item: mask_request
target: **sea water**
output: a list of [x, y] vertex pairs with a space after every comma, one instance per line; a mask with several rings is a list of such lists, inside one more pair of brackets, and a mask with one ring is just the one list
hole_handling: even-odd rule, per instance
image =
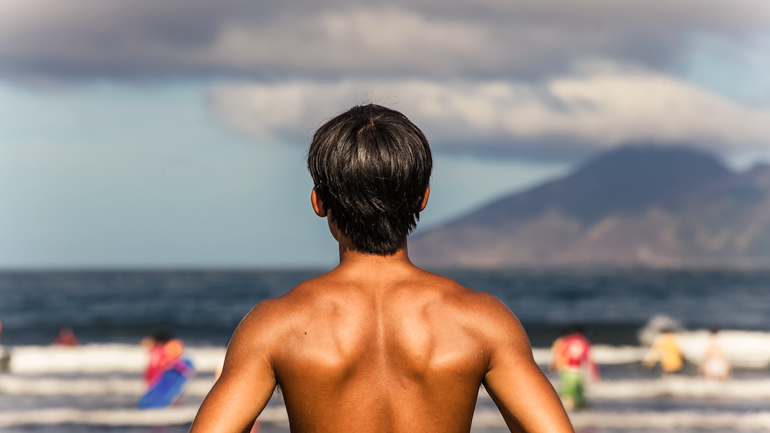
[[[323, 270], [283, 270], [279, 271], [146, 271], [52, 272], [0, 272], [0, 320], [3, 324], [3, 343], [10, 345], [38, 345], [51, 343], [63, 326], [71, 326], [81, 342], [137, 343], [141, 338], [161, 330], [172, 332], [190, 345], [225, 345], [242, 317], [261, 300], [282, 295], [300, 282], [321, 274]], [[578, 323], [585, 325], [587, 335], [593, 342], [617, 345], [637, 344], [637, 330], [654, 315], [665, 314], [680, 321], [685, 328], [703, 328], [716, 325], [726, 329], [770, 331], [770, 271], [562, 270], [512, 270], [502, 271], [438, 270], [443, 274], [470, 288], [485, 291], [498, 297], [515, 313], [527, 330], [533, 346], [548, 346], [564, 327]]]
[[[325, 272], [320, 270], [153, 271], [43, 272], [0, 272], [0, 321], [3, 325], [3, 344], [30, 353], [50, 344], [63, 326], [72, 327], [81, 343], [108, 357], [107, 347], [136, 351], [140, 365], [141, 351], [136, 344], [140, 339], [163, 329], [182, 339], [193, 350], [210, 350], [212, 360], [224, 348], [241, 318], [259, 301], [283, 294], [302, 281]], [[684, 270], [521, 270], [487, 271], [453, 269], [436, 271], [466, 286], [496, 295], [518, 316], [527, 331], [534, 348], [547, 348], [563, 329], [574, 324], [583, 324], [589, 340], [612, 349], [621, 346], [638, 346], [637, 331], [654, 315], [664, 314], [681, 322], [684, 329], [696, 330], [716, 325], [728, 330], [770, 332], [770, 271]], [[689, 397], [657, 398], [595, 399], [591, 411], [619, 413], [685, 414], [725, 414], [738, 417], [763, 411], [769, 400], [713, 400]], [[128, 391], [119, 393], [68, 395], [61, 393], [0, 393], [0, 415], [25, 412], [33, 418], [56, 408], [116, 411], [133, 409], [137, 397]], [[134, 370], [98, 372], [37, 371], [32, 373], [0, 375], [0, 384], [28, 383], [39, 386], [52, 383], [97, 383], [124, 380], [129, 388], [138, 380], [142, 365], [135, 366]], [[0, 428], [4, 431], [35, 432], [184, 432], [190, 425], [140, 426], [65, 424], [17, 424]], [[648, 381], [657, 379], [658, 372], [643, 371], [637, 361], [601, 366], [606, 381]], [[766, 369], [736, 369], [736, 380], [748, 383], [769, 377]], [[623, 429], [613, 427], [589, 430], [593, 432], [648, 431], [630, 424]], [[201, 402], [202, 394], [187, 395], [181, 404], [193, 407]], [[480, 398], [477, 413], [495, 409], [490, 399]], [[198, 376], [199, 384], [214, 380], [209, 367]], [[265, 424], [263, 431], [287, 431], [284, 426]], [[498, 432], [500, 427], [479, 427], [473, 431]], [[683, 375], [695, 376], [695, 366], [689, 365]], [[675, 431], [698, 428], [684, 426]], [[751, 423], [741, 431], [751, 431]], [[281, 406], [280, 399], [270, 404]]]

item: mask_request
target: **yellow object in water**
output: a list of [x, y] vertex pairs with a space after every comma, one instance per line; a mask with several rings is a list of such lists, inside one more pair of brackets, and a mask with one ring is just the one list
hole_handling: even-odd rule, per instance
[[681, 369], [683, 363], [677, 337], [673, 332], [665, 332], [657, 337], [648, 353], [645, 357], [643, 363], [650, 367], [659, 361], [664, 372], [674, 372]]

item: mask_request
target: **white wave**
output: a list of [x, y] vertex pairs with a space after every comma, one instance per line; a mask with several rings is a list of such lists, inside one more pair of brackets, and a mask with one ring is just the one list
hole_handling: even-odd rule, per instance
[[[120, 379], [116, 378], [100, 379], [76, 379], [29, 378], [10, 375], [0, 376], [0, 392], [5, 394], [20, 395], [100, 395], [109, 394], [116, 395], [141, 396], [146, 390], [146, 386], [141, 380]], [[213, 379], [194, 379], [186, 389], [185, 394], [192, 396], [205, 396], [214, 384]]]
[[[770, 412], [725, 412], [669, 411], [620, 412], [601, 412], [589, 410], [568, 414], [575, 429], [592, 428], [645, 429], [661, 429], [692, 428], [727, 431], [736, 430], [770, 430]], [[490, 409], [476, 410], [472, 424], [472, 428], [483, 428], [506, 427], [505, 422], [499, 411]]]
[[189, 347], [186, 352], [193, 362], [198, 372], [214, 372], [223, 365], [226, 352], [226, 348], [222, 347]]
[[[696, 377], [668, 377], [670, 378], [647, 380], [625, 380], [592, 382], [587, 384], [586, 391], [589, 397], [603, 399], [625, 399], [650, 398], [666, 396], [688, 398], [770, 399], [770, 379], [748, 380], [712, 381]], [[14, 395], [115, 395], [140, 396], [145, 392], [145, 385], [139, 380], [111, 379], [61, 379], [20, 377], [12, 375], [0, 376], [0, 393]], [[191, 396], [202, 397], [206, 396], [214, 383], [213, 379], [194, 379], [187, 388], [185, 394]], [[488, 395], [482, 390], [479, 395], [485, 399]], [[554, 386], [558, 388], [558, 382], [554, 382]]]
[[74, 347], [52, 346], [29, 346], [13, 348], [11, 355], [10, 370], [15, 373], [83, 372], [142, 372], [148, 361], [147, 351], [138, 346], [111, 344], [87, 345]]
[[[101, 410], [84, 410], [72, 408], [43, 409], [13, 412], [0, 412], [0, 427], [24, 425], [52, 425], [70, 423], [76, 424], [121, 426], [140, 425], [171, 425], [186, 424], [192, 422], [198, 410], [198, 406], [184, 406], [171, 408], [142, 410], [136, 409]], [[266, 407], [259, 417], [260, 421], [276, 424], [288, 425], [288, 415], [283, 405]]]
[[[50, 346], [24, 346], [12, 348], [10, 370], [15, 373], [75, 373], [79, 372], [92, 373], [117, 372], [136, 373], [142, 372], [148, 363], [148, 355], [146, 350], [137, 345], [107, 344], [93, 344], [74, 347]], [[219, 347], [189, 347], [186, 352], [199, 372], [212, 372], [222, 365], [226, 349]]]
[[71, 423], [80, 424], [119, 425], [162, 425], [183, 424], [191, 422], [197, 412], [198, 407], [176, 407], [157, 410], [96, 410], [92, 411], [69, 408], [45, 409], [7, 413], [0, 413], [0, 426], [27, 425], [45, 425]]
[[[599, 364], [623, 364], [641, 361], [647, 351], [645, 348], [634, 346], [618, 346], [594, 345], [592, 348], [592, 354], [595, 361]], [[550, 349], [546, 348], [533, 348], [532, 351], [536, 362], [540, 365], [548, 365], [551, 361], [552, 355]]]
[[[749, 368], [766, 368], [770, 363], [770, 333], [753, 331], [724, 330], [720, 331], [717, 338], [728, 360], [734, 367]], [[704, 358], [710, 335], [707, 330], [698, 330], [678, 333], [680, 348], [684, 357], [692, 363], [700, 363]]]
[[[590, 382], [586, 384], [586, 395], [593, 399], [609, 399], [613, 400], [630, 399], [640, 399], [662, 397], [693, 398], [711, 398], [745, 400], [759, 400], [770, 399], [770, 379], [766, 379], [718, 381], [709, 380], [698, 377], [668, 377], [668, 378], [648, 380], [621, 380]], [[479, 398], [491, 398], [483, 387], [479, 393]], [[559, 388], [559, 380], [551, 380], [552, 385], [557, 389]]]
[[694, 428], [726, 431], [735, 430], [770, 430], [770, 412], [758, 412], [750, 413], [726, 412], [708, 413], [692, 411], [651, 412], [598, 412], [586, 411], [570, 414], [570, 418], [575, 428], [587, 428], [656, 429]]
[[[114, 372], [141, 373], [149, 360], [146, 350], [137, 345], [107, 344], [93, 344], [75, 347], [47, 346], [20, 346], [12, 349], [10, 368], [11, 372], [35, 374], [48, 373], [99, 373]], [[734, 367], [745, 368], [764, 368], [770, 365], [770, 332], [725, 330], [720, 332], [719, 340], [728, 359]], [[621, 364], [641, 361], [647, 349], [639, 346], [619, 346], [595, 345], [593, 349], [594, 358], [598, 364]], [[708, 330], [678, 332], [679, 341], [683, 355], [689, 362], [700, 363], [705, 353], [709, 337]], [[213, 372], [222, 365], [226, 349], [222, 347], [188, 347], [186, 351], [199, 372]], [[537, 363], [541, 365], [547, 365], [551, 357], [550, 350], [546, 348], [533, 348], [533, 354]]]
[[[733, 367], [756, 369], [765, 368], [770, 364], [770, 333], [755, 331], [723, 330], [719, 334], [718, 339], [728, 360]], [[594, 359], [598, 364], [621, 364], [641, 361], [647, 351], [647, 347], [594, 345], [592, 350]], [[702, 361], [708, 346], [710, 335], [707, 330], [679, 331], [677, 335], [683, 357], [691, 363], [697, 364]], [[550, 348], [533, 348], [533, 354], [537, 363], [541, 365], [547, 365], [551, 360]]]
[[593, 382], [587, 385], [586, 390], [587, 395], [592, 398], [609, 399], [629, 399], [661, 397], [665, 396], [685, 398], [714, 398], [737, 399], [770, 399], [770, 380], [766, 379], [719, 381], [708, 380], [696, 377], [669, 377], [664, 379], [650, 380], [633, 380]]
[[[647, 412], [608, 412], [584, 411], [570, 414], [570, 418], [575, 428], [644, 428], [648, 429], [665, 428], [695, 428], [717, 430], [770, 430], [770, 412], [725, 412], [709, 413], [693, 411]], [[52, 425], [68, 423], [80, 424], [121, 426], [136, 425], [162, 425], [185, 424], [193, 421], [198, 407], [189, 406], [154, 410], [103, 410], [91, 411], [65, 408], [36, 410], [10, 413], [0, 413], [0, 427], [23, 425]], [[497, 410], [485, 409], [475, 411], [472, 428], [506, 427], [504, 420]], [[288, 426], [288, 414], [283, 406], [273, 406], [265, 409], [259, 417], [259, 421]]]

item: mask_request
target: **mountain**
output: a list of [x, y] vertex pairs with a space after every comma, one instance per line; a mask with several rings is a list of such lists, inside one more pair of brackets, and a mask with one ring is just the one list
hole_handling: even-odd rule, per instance
[[745, 173], [735, 173], [729, 170], [713, 155], [685, 147], [628, 146], [598, 155], [565, 178], [548, 182], [525, 192], [507, 196], [455, 221], [411, 237], [409, 244], [410, 256], [420, 265], [438, 267], [485, 267], [617, 265], [622, 266], [770, 266], [770, 166], [760, 165]]

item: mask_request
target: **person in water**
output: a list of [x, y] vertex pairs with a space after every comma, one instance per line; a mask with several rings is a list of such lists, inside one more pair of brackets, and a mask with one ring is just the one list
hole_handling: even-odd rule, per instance
[[717, 380], [728, 380], [732, 374], [732, 370], [729, 362], [719, 341], [719, 327], [714, 326], [710, 330], [710, 334], [708, 346], [703, 360], [699, 366], [699, 374], [705, 378]]
[[184, 350], [184, 344], [181, 340], [173, 338], [169, 333], [162, 331], [155, 334], [152, 339], [144, 339], [139, 343], [143, 346], [148, 347], [149, 355], [149, 360], [147, 365], [143, 374], [143, 379], [148, 387], [153, 385], [161, 375], [173, 365], [181, 356]]
[[573, 432], [572, 426], [553, 387], [535, 363], [525, 331], [511, 311], [494, 296], [466, 288], [449, 279], [419, 269], [410, 262], [406, 241], [428, 201], [432, 159], [428, 142], [418, 127], [397, 111], [373, 104], [354, 107], [328, 121], [314, 133], [306, 161], [314, 184], [310, 199], [315, 214], [326, 219], [339, 248], [340, 265], [327, 273], [300, 284], [281, 297], [262, 301], [245, 316], [231, 339], [221, 375], [202, 404], [190, 430], [194, 433], [247, 432], [268, 402], [276, 385], [282, 390], [292, 432], [469, 432], [479, 390], [482, 383], [497, 405], [511, 430], [533, 432]]
[[0, 373], [7, 373], [10, 369], [10, 353], [5, 348], [2, 343], [3, 330], [2, 327], [2, 322], [0, 322]]
[[549, 366], [550, 372], [558, 372], [564, 364], [563, 353], [561, 349], [566, 336], [570, 334], [569, 329], [563, 328], [560, 332], [560, 336], [552, 343], [551, 350], [551, 360]]
[[195, 375], [196, 371], [192, 362], [184, 356], [184, 343], [179, 338], [171, 338], [170, 334], [163, 332], [157, 334], [149, 341], [146, 337], [139, 343], [145, 347], [149, 346], [149, 361], [143, 376], [148, 389], [140, 398], [137, 405], [140, 409], [155, 409], [167, 407], [175, 403], [181, 397], [189, 383]]
[[6, 352], [5, 348], [2, 344], [2, 322], [0, 322], [0, 373], [7, 372], [10, 366], [10, 356]]
[[672, 328], [664, 328], [654, 341], [651, 348], [645, 356], [643, 360], [643, 365], [651, 369], [659, 361], [661, 365], [661, 376], [668, 376], [677, 372], [683, 367], [683, 362], [677, 337]]
[[79, 345], [79, 341], [76, 337], [72, 328], [66, 327], [61, 329], [59, 334], [55, 340], [53, 344], [57, 345], [69, 347], [73, 347]]
[[568, 334], [557, 339], [552, 346], [552, 363], [551, 367], [559, 372], [560, 382], [560, 388], [559, 393], [565, 408], [569, 410], [584, 408], [588, 404], [584, 391], [584, 370], [588, 371], [589, 380], [601, 380], [598, 366], [594, 361], [591, 354], [591, 344], [584, 335], [581, 326], [575, 326]]

